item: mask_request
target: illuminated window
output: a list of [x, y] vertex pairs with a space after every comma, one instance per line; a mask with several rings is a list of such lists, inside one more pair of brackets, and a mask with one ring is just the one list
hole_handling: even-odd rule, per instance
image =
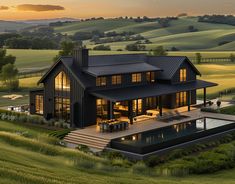
[[35, 98], [35, 110], [36, 114], [43, 114], [43, 95], [36, 95]]
[[155, 73], [153, 72], [147, 72], [146, 75], [146, 80], [149, 82], [155, 82]]
[[108, 104], [107, 100], [103, 99], [97, 99], [96, 102], [97, 117], [98, 117], [102, 119], [107, 119], [108, 117], [107, 118], [108, 112], [107, 114], [108, 110], [107, 102]]
[[106, 77], [97, 77], [96, 80], [96, 86], [106, 86]]
[[187, 105], [187, 92], [179, 92], [181, 93], [176, 93], [176, 104], [178, 107]]
[[180, 69], [180, 82], [185, 82], [187, 79], [187, 70], [185, 69]]
[[115, 75], [113, 76], [112, 77], [112, 85], [117, 85], [122, 83], [122, 80], [121, 75]]
[[66, 121], [67, 122], [71, 121], [70, 120], [70, 99], [68, 98], [59, 97], [55, 97], [55, 116], [57, 119], [61, 119]]
[[132, 82], [135, 83], [143, 81], [142, 80], [142, 78], [141, 73], [134, 73], [136, 74], [132, 74]]
[[65, 73], [66, 72], [61, 72], [56, 76], [55, 81], [55, 90], [60, 91], [70, 91], [70, 81], [68, 77]]

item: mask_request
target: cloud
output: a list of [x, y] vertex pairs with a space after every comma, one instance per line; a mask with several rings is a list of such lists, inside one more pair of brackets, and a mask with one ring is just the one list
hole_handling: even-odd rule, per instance
[[42, 5], [26, 4], [20, 4], [22, 5], [18, 5], [17, 8], [16, 6], [17, 10], [22, 11], [34, 11], [38, 12], [47, 11], [65, 10], [65, 8], [61, 6], [57, 5]]
[[10, 8], [7, 6], [0, 6], [0, 10], [8, 10]]

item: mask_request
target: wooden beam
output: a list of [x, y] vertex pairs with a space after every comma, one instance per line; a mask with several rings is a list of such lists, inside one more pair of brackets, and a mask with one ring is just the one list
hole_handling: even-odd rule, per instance
[[206, 107], [206, 88], [204, 88], [204, 107]]
[[191, 91], [188, 91], [187, 93], [187, 97], [188, 107], [188, 111], [192, 110], [191, 109], [190, 106], [191, 108]]
[[129, 100], [128, 103], [128, 112], [130, 123], [131, 124], [133, 124], [133, 105], [132, 100]]
[[162, 96], [159, 96], [159, 113], [161, 117], [163, 115], [162, 106]]

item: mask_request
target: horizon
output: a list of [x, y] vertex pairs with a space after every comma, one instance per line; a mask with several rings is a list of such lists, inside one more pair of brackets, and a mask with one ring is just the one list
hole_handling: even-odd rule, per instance
[[98, 2], [94, 0], [51, 0], [49, 4], [46, 0], [37, 1], [39, 0], [13, 0], [9, 3], [8, 0], [2, 0], [0, 4], [0, 19], [9, 21], [26, 20], [49, 19], [64, 17], [68, 18], [83, 19], [94, 17], [98, 17], [111, 18], [123, 16], [134, 17], [141, 17], [145, 16], [152, 17], [159, 17], [176, 16], [182, 13], [186, 13], [190, 16], [195, 16], [209, 14], [222, 14], [227, 15], [229, 14], [234, 15], [233, 8], [231, 7], [235, 6], [235, 2], [232, 0], [209, 0], [205, 3], [203, 0], [199, 0], [196, 2], [192, 0], [174, 0], [172, 3], [172, 0], [135, 0], [137, 1], [129, 0], [120, 0], [117, 2], [111, 2], [107, 0], [101, 0]]

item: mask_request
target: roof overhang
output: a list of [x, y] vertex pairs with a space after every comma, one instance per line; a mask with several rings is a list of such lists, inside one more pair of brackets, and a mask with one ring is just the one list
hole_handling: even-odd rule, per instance
[[190, 82], [183, 84], [178, 84], [174, 85], [168, 84], [159, 84], [159, 83], [151, 85], [145, 86], [137, 86], [124, 88], [112, 89], [104, 90], [90, 91], [91, 94], [99, 98], [103, 98], [111, 101], [114, 102], [122, 101], [131, 100], [142, 98], [153, 97], [165, 95], [172, 94], [185, 91], [189, 91], [206, 88], [217, 86], [218, 84], [201, 80], [197, 80], [194, 82]]

